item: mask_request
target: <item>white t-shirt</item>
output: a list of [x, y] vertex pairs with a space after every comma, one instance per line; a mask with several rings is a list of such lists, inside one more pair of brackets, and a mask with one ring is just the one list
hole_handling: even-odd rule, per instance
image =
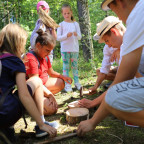
[[128, 17], [127, 21], [126, 22], [127, 29], [124, 35], [123, 40], [123, 44], [121, 46], [121, 54], [120, 52], [121, 57], [127, 54], [144, 45], [144, 17], [143, 19], [144, 15], [144, 0], [139, 0]]
[[110, 68], [112, 64], [110, 61], [112, 55], [115, 50], [117, 50], [117, 48], [113, 48], [108, 46], [109, 45], [105, 45], [103, 49], [103, 58], [102, 65], [100, 71], [101, 73], [108, 74], [110, 70]]
[[[57, 40], [60, 41], [61, 47], [61, 52], [79, 52], [79, 45], [78, 40], [82, 39], [81, 38], [81, 33], [79, 25], [77, 22], [71, 22], [71, 23], [63, 21], [62, 23], [61, 21], [60, 25], [59, 23], [60, 27], [58, 27], [57, 32]], [[67, 34], [70, 32], [77, 32], [77, 36], [72, 35], [71, 37], [67, 37]]]

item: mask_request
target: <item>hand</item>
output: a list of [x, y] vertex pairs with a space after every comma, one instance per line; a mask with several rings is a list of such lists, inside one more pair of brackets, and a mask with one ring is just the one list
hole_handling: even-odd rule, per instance
[[119, 61], [120, 55], [120, 49], [116, 49], [118, 50], [114, 51], [112, 55], [110, 60], [111, 62], [118, 61]]
[[78, 105], [81, 107], [90, 108], [92, 107], [92, 101], [84, 98], [84, 99], [78, 101]]
[[77, 135], [81, 137], [82, 136], [87, 132], [91, 131], [95, 129], [95, 125], [94, 127], [92, 120], [91, 119], [84, 121], [80, 122], [79, 126], [78, 124]]
[[57, 130], [54, 128], [46, 124], [44, 124], [40, 127], [39, 127], [41, 130], [46, 131], [49, 135], [51, 137], [55, 137], [57, 134]]
[[77, 36], [77, 32], [73, 32], [74, 36]]
[[72, 79], [70, 77], [64, 76], [61, 78], [66, 82], [70, 84], [72, 83]]
[[71, 37], [73, 34], [74, 33], [70, 32], [67, 34], [67, 37]]
[[95, 86], [94, 86], [90, 88], [89, 89], [89, 93], [93, 93], [93, 92], [97, 91]]

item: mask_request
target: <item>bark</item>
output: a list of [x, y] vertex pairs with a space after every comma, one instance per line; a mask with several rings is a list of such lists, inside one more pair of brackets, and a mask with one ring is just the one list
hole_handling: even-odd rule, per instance
[[82, 35], [82, 38], [81, 43], [82, 41], [83, 54], [86, 61], [90, 60], [88, 59], [93, 59], [94, 55], [93, 45], [91, 35], [91, 30], [90, 19], [88, 5], [88, 0], [77, 0], [77, 4], [79, 17], [79, 21]]

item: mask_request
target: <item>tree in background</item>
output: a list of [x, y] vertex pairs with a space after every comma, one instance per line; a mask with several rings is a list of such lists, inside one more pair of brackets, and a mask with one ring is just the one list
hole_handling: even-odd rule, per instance
[[93, 59], [94, 55], [93, 45], [91, 35], [91, 30], [90, 19], [88, 5], [88, 0], [77, 0], [77, 5], [79, 17], [79, 21], [82, 35], [82, 41], [81, 39], [82, 45], [81, 43], [83, 50], [83, 55], [85, 60], [88, 61], [90, 60], [88, 59]]

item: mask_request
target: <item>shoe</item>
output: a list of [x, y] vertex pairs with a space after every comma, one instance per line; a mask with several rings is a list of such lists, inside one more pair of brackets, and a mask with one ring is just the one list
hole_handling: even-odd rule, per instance
[[80, 83], [75, 83], [75, 88], [76, 86], [77, 90], [80, 90], [82, 86], [81, 85]]
[[42, 130], [41, 131], [38, 125], [35, 126], [36, 136], [38, 138], [43, 137], [47, 135], [48, 135], [48, 133]]
[[64, 90], [67, 92], [72, 92], [73, 91], [70, 84], [66, 83], [65, 86]]
[[58, 129], [59, 125], [58, 122], [55, 121], [51, 122], [45, 121], [45, 125], [46, 124], [56, 129]]

